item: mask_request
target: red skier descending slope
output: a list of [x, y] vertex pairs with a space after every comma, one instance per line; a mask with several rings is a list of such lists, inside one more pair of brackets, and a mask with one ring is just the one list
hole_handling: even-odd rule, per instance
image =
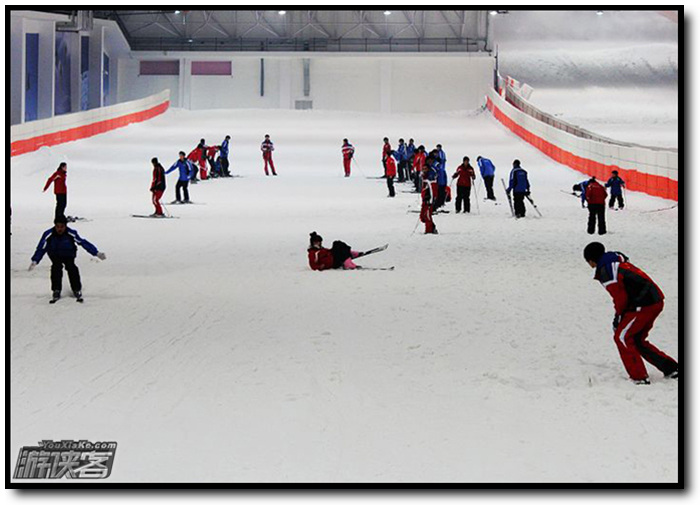
[[61, 162], [58, 168], [48, 179], [43, 190], [45, 192], [51, 184], [54, 184], [54, 192], [56, 199], [55, 218], [65, 215], [65, 211], [67, 204], [67, 187], [66, 183], [67, 177], [67, 165], [65, 162]]
[[264, 140], [261, 145], [261, 149], [264, 162], [264, 169], [267, 177], [269, 176], [268, 167], [268, 163], [272, 171], [273, 176], [277, 176], [272, 158], [272, 153], [274, 150], [274, 144], [270, 139], [270, 135], [266, 134]]
[[615, 341], [625, 368], [631, 379], [637, 384], [650, 384], [644, 360], [645, 360], [661, 371], [666, 378], [678, 378], [678, 363], [646, 340], [656, 319], [664, 308], [664, 294], [650, 277], [640, 269], [631, 264], [624, 254], [617, 252], [606, 252], [604, 245], [598, 242], [592, 242], [584, 248], [584, 258], [590, 266], [596, 270], [594, 278], [600, 282], [613, 298], [615, 313], [613, 324]]
[[350, 177], [351, 171], [351, 163], [354, 155], [355, 149], [349, 142], [347, 138], [343, 139], [342, 152], [345, 177]]

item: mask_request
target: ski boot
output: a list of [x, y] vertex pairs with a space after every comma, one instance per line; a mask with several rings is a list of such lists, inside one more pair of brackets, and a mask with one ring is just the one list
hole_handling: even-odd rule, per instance
[[650, 385], [650, 380], [647, 378], [644, 379], [636, 380], [633, 381], [635, 385]]
[[57, 302], [61, 297], [61, 291], [57, 290], [56, 290], [52, 292], [52, 299], [48, 302], [51, 304], [53, 304]]
[[81, 291], [74, 291], [73, 293], [76, 299], [76, 302], [83, 303], [83, 300]]
[[664, 377], [668, 379], [678, 379], [679, 373], [679, 371], [677, 370], [665, 375]]

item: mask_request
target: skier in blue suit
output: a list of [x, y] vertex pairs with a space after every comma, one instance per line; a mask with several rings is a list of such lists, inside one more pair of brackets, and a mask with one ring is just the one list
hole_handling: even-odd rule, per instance
[[54, 227], [49, 229], [44, 232], [31, 259], [30, 271], [34, 269], [41, 261], [46, 253], [52, 261], [51, 274], [52, 304], [61, 297], [63, 270], [64, 265], [67, 272], [71, 288], [77, 300], [82, 302], [82, 288], [79, 270], [75, 263], [75, 259], [77, 255], [77, 245], [81, 246], [90, 254], [102, 260], [106, 260], [106, 255], [98, 250], [93, 244], [79, 236], [76, 230], [67, 227], [67, 220], [65, 216], [61, 215], [54, 220]]
[[521, 166], [520, 161], [517, 159], [513, 161], [513, 167], [510, 174], [509, 185], [506, 191], [509, 196], [512, 190], [513, 193], [515, 218], [521, 218], [525, 217], [526, 211], [524, 201], [525, 197], [530, 195], [530, 186], [527, 173]]
[[487, 199], [492, 200], [496, 200], [493, 190], [493, 185], [495, 174], [495, 167], [491, 160], [478, 155], [477, 159], [477, 163], [479, 167], [482, 178], [484, 182], [487, 193]]
[[[190, 179], [193, 173], [196, 173], [196, 168], [188, 159], [187, 161], [184, 151], [179, 151], [179, 158], [165, 173], [166, 175], [177, 169], [179, 170], [179, 176], [176, 188], [176, 203], [190, 203], [188, 188]], [[184, 196], [184, 201], [181, 200], [181, 189], [183, 190]]]

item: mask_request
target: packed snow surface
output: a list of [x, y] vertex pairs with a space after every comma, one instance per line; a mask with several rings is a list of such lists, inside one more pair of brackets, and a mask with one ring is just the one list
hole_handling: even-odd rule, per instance
[[[81, 439], [119, 442], [111, 481], [290, 482], [673, 482], [678, 480], [678, 386], [650, 367], [651, 385], [643, 388], [628, 381], [611, 337], [612, 303], [581, 256], [583, 247], [594, 238], [585, 233], [587, 213], [567, 191], [584, 176], [555, 163], [507, 131], [487, 113], [397, 116], [285, 111], [170, 111], [156, 119], [103, 135], [12, 158], [11, 317], [11, 453], [45, 439]], [[425, 236], [417, 225], [419, 199], [401, 184], [391, 200], [380, 176], [381, 139], [386, 135], [396, 147], [399, 136], [430, 148], [442, 142], [450, 171], [466, 156], [488, 156], [497, 164], [497, 206], [485, 201], [482, 183], [471, 214], [437, 215], [438, 235]], [[628, 191], [625, 211], [608, 213], [609, 233], [602, 240], [609, 249], [624, 251], [656, 280], [666, 294], [666, 307], [652, 331], [650, 340], [676, 358], [678, 349], [678, 210], [645, 213], [674, 203]], [[85, 304], [67, 297], [49, 306], [49, 259], [32, 272], [26, 270], [40, 234], [51, 226], [54, 196], [40, 193], [46, 179], [63, 159], [69, 163], [68, 214], [91, 219], [73, 226], [108, 256], [104, 263], [79, 252]], [[150, 214], [150, 158], [157, 155], [167, 169], [179, 150], [190, 151], [201, 137], [218, 144], [230, 133], [232, 169], [240, 178], [206, 181], [190, 188], [195, 205], [167, 207], [179, 220], [134, 219], [131, 213]], [[396, 266], [394, 271], [310, 271], [305, 250], [312, 230], [324, 236], [326, 245], [339, 238], [361, 251], [389, 242], [389, 250], [356, 261], [365, 266]], [[514, 157], [529, 171], [533, 197], [545, 217], [512, 220], [499, 178], [506, 177]], [[264, 176], [259, 146], [265, 132], [273, 137], [278, 178]], [[358, 148], [352, 178], [342, 178], [340, 147], [345, 136]], [[173, 200], [176, 174], [172, 173], [164, 201]]]

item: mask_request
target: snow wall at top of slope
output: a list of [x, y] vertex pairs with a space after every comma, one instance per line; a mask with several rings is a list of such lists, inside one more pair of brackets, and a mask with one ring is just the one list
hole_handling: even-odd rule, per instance
[[[497, 120], [520, 137], [554, 160], [589, 176], [594, 176], [601, 180], [607, 180], [612, 170], [618, 170], [629, 190], [642, 192], [650, 195], [678, 201], [678, 150], [656, 148], [604, 141], [603, 137], [593, 136], [584, 130], [569, 132], [542, 121], [511, 104], [493, 88], [487, 95], [487, 107]], [[543, 117], [549, 116], [530, 105], [529, 113]], [[567, 125], [573, 130], [578, 130], [571, 125]]]
[[135, 123], [145, 121], [163, 113], [170, 107], [170, 93], [168, 89], [156, 94], [140, 99], [81, 112], [56, 116], [48, 119], [33, 121], [11, 126], [11, 156], [22, 154], [35, 151], [44, 146], [50, 146], [90, 137]]

